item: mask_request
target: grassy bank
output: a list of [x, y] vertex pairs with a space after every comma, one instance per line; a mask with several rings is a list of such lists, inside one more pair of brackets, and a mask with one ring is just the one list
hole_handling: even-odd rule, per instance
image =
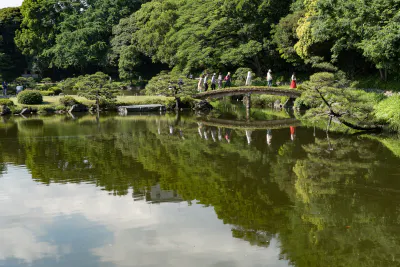
[[[22, 104], [18, 103], [17, 98], [13, 97], [9, 99], [15, 104], [9, 107], [15, 115], [16, 114], [20, 113], [23, 108], [29, 108], [40, 113], [44, 113], [58, 111], [66, 111], [71, 107], [63, 105], [60, 101], [64, 96], [43, 96], [43, 103], [38, 105], [30, 105]], [[174, 103], [174, 97], [154, 96], [117, 96], [116, 103], [112, 106], [133, 105], [156, 104], [160, 104], [164, 105], [168, 107]], [[94, 106], [96, 101], [90, 100], [84, 97], [78, 96], [72, 96], [78, 102], [89, 107]], [[189, 102], [193, 100], [185, 98], [184, 101]]]

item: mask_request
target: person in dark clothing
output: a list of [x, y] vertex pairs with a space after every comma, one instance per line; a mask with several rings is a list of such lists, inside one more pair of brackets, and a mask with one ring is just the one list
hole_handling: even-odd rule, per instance
[[216, 89], [216, 85], [217, 81], [216, 77], [216, 73], [214, 73], [211, 79], [211, 89], [214, 90]]
[[208, 79], [207, 81], [208, 77], [208, 74], [205, 74], [204, 80], [203, 80], [205, 92], [206, 91], [208, 90]]
[[7, 94], [8, 85], [6, 81], [3, 81], [2, 86], [3, 92], [3, 96], [6, 96]]
[[227, 75], [226, 75], [224, 80], [225, 80], [224, 88], [232, 86], [231, 85], [231, 74], [229, 71]]

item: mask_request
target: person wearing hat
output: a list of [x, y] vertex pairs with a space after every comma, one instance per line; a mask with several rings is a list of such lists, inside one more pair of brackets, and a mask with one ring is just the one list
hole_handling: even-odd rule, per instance
[[268, 83], [268, 87], [272, 87], [272, 80], [273, 82], [272, 72], [270, 68], [267, 74], [267, 77], [266, 78]]
[[215, 72], [212, 76], [211, 81], [211, 89], [214, 90], [216, 89], [216, 85], [217, 81], [216, 77], [216, 73]]
[[225, 81], [224, 88], [232, 86], [231, 85], [231, 74], [229, 71], [228, 73], [225, 77], [224, 79]]

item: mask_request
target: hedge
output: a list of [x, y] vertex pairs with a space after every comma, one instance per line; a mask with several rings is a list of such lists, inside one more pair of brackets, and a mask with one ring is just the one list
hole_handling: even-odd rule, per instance
[[23, 104], [31, 105], [42, 104], [43, 102], [43, 97], [40, 91], [34, 90], [27, 90], [19, 93], [17, 99], [18, 99], [18, 103]]

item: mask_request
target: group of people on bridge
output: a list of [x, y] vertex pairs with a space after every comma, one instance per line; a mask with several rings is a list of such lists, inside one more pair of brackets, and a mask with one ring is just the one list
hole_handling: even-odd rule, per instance
[[215, 90], [218, 85], [218, 89], [226, 88], [231, 86], [232, 78], [231, 79], [231, 74], [229, 71], [225, 77], [224, 78], [222, 74], [220, 72], [218, 76], [216, 75], [218, 74], [214, 73], [213, 74], [209, 80], [209, 75], [206, 73], [202, 75], [198, 78], [199, 82], [198, 83], [198, 91], [201, 92], [205, 92], [208, 90], [209, 86], [208, 84], [210, 79], [211, 86], [211, 90]]
[[[210, 74], [206, 73], [197, 78], [199, 80], [198, 85], [198, 92], [204, 92], [208, 91], [209, 87], [209, 80], [211, 85], [211, 90], [215, 90], [218, 86], [218, 89], [226, 88], [231, 87], [232, 83], [232, 77], [229, 71], [225, 77], [220, 72], [218, 75], [214, 72], [210, 79], [208, 75]], [[266, 78], [268, 87], [273, 87], [273, 81], [272, 70], [270, 69], [267, 74]], [[296, 75], [294, 72], [291, 77], [291, 81], [290, 88], [293, 89], [297, 88], [297, 82]], [[252, 83], [252, 73], [250, 70], [247, 75], [245, 86], [250, 86]], [[190, 75], [191, 79], [194, 76]]]

